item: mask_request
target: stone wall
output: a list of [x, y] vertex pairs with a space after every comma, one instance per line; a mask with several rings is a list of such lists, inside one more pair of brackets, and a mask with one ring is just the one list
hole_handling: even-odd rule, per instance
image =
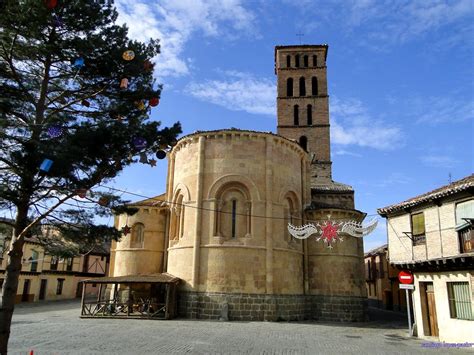
[[312, 319], [326, 321], [366, 321], [367, 299], [360, 297], [309, 295], [273, 295], [251, 294], [246, 293], [238, 294], [214, 293], [180, 292], [178, 296], [178, 312], [180, 316], [188, 318], [207, 319], [218, 319], [222, 317], [224, 305], [228, 304], [228, 319], [239, 321], [298, 321]]

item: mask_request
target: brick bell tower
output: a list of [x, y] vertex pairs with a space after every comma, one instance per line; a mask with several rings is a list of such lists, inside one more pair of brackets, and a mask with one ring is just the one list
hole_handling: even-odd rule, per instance
[[295, 140], [308, 152], [311, 158], [310, 173], [311, 201], [311, 209], [326, 207], [349, 208], [354, 208], [354, 191], [351, 186], [333, 181], [332, 176], [332, 165], [330, 151], [330, 129], [326, 61], [328, 49], [328, 45], [292, 45], [290, 46], [275, 46], [275, 72], [277, 76], [277, 134]]
[[326, 61], [328, 45], [296, 45], [292, 46], [275, 46], [275, 72], [277, 76], [277, 118], [278, 122], [277, 133], [285, 137], [296, 140], [310, 155], [312, 159], [311, 168], [311, 186], [331, 184], [332, 180], [330, 148], [330, 129], [329, 118]]

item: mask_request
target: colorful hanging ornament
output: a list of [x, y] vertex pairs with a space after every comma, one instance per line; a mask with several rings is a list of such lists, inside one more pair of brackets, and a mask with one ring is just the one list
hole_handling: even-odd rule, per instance
[[85, 106], [86, 107], [90, 107], [90, 102], [87, 100], [85, 99], [81, 101], [81, 105]]
[[158, 97], [154, 97], [149, 100], [149, 105], [153, 107], [157, 106], [159, 103], [159, 99]]
[[77, 188], [76, 193], [80, 198], [85, 198], [87, 194], [88, 190], [86, 189], [78, 189]]
[[49, 159], [44, 159], [40, 167], [40, 170], [46, 172], [48, 172], [50, 169], [53, 163], [53, 161]]
[[131, 228], [127, 225], [126, 225], [122, 228], [122, 233], [123, 231], [124, 235], [126, 235], [130, 234], [131, 230]]
[[133, 139], [133, 144], [135, 147], [136, 148], [140, 150], [145, 148], [147, 144], [146, 140], [145, 139], [140, 137], [137, 137]]
[[144, 70], [147, 71], [151, 71], [153, 69], [154, 65], [153, 62], [152, 64], [148, 59], [144, 61]]
[[63, 133], [63, 129], [61, 126], [55, 125], [50, 127], [49, 127], [47, 131], [48, 135], [52, 138], [56, 138], [61, 136]]
[[121, 79], [120, 88], [123, 89], [127, 89], [128, 85], [128, 80], [127, 78], [123, 78]]
[[85, 65], [84, 62], [84, 58], [80, 57], [78, 58], [76, 58], [73, 63], [73, 67], [80, 69]]
[[103, 196], [99, 198], [98, 203], [100, 206], [104, 206], [104, 207], [108, 205], [109, 201], [109, 198], [104, 196]]
[[157, 162], [155, 159], [150, 159], [149, 162], [150, 166], [155, 167]]
[[342, 243], [343, 239], [340, 235], [340, 233], [345, 233], [354, 237], [361, 238], [369, 234], [374, 231], [378, 223], [376, 219], [374, 219], [364, 226], [359, 222], [354, 221], [334, 222], [330, 220], [330, 216], [328, 216], [328, 220], [323, 223], [309, 224], [299, 227], [293, 225], [289, 223], [288, 226], [288, 232], [294, 237], [298, 239], [306, 239], [313, 234], [320, 234], [316, 239], [318, 241], [322, 240], [327, 243], [328, 248], [333, 249], [332, 245], [338, 240]]
[[57, 0], [44, 0], [45, 4], [48, 9], [54, 9], [57, 5]]
[[135, 57], [135, 53], [131, 50], [126, 50], [128, 51], [124, 51], [122, 57], [124, 60], [129, 61], [133, 60]]
[[135, 101], [135, 106], [136, 104], [137, 109], [141, 110], [145, 110], [146, 107], [144, 101], [142, 100], [138, 101]]
[[160, 150], [156, 152], [156, 154], [157, 158], [161, 160], [165, 158], [166, 158], [166, 152], [162, 150]]

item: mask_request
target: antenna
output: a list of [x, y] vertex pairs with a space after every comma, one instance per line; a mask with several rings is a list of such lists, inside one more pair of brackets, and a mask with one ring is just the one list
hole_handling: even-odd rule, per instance
[[450, 171], [449, 175], [448, 180], [449, 178], [449, 184], [453, 183], [452, 182], [452, 175]]

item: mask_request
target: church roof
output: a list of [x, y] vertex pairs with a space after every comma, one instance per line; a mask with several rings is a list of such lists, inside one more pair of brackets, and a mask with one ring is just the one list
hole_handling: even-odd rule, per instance
[[353, 190], [352, 186], [337, 182], [333, 181], [329, 182], [331, 183], [312, 184], [310, 188], [314, 191], [323, 192], [330, 192], [334, 191], [343, 192], [353, 192]]
[[276, 55], [278, 50], [283, 49], [301, 49], [299, 48], [305, 49], [320, 48], [325, 49], [325, 61], [327, 58], [328, 48], [328, 44], [311, 45], [301, 44], [299, 45], [279, 45], [275, 46], [275, 52], [274, 50], [275, 56], [275, 62], [276, 60]]
[[474, 190], [474, 174], [473, 174], [464, 178], [426, 193], [414, 197], [402, 202], [378, 209], [377, 212], [381, 215], [386, 215], [395, 212], [404, 210], [404, 209], [416, 206], [455, 194], [461, 192], [469, 190]]
[[198, 130], [192, 133], [186, 135], [179, 138], [178, 142], [184, 139], [197, 135], [201, 135], [206, 134], [231, 132], [248, 133], [265, 134], [281, 138], [287, 141], [294, 143], [298, 146], [300, 147], [300, 146], [296, 140], [290, 139], [284, 136], [274, 133], [270, 131], [268, 132], [251, 130], [234, 128], [229, 128], [227, 129], [222, 129], [203, 131]]
[[135, 202], [130, 203], [127, 205], [132, 206], [136, 206], [141, 207], [139, 206], [154, 207], [162, 207], [167, 205], [166, 197], [166, 193], [163, 193], [163, 194], [150, 198]]

